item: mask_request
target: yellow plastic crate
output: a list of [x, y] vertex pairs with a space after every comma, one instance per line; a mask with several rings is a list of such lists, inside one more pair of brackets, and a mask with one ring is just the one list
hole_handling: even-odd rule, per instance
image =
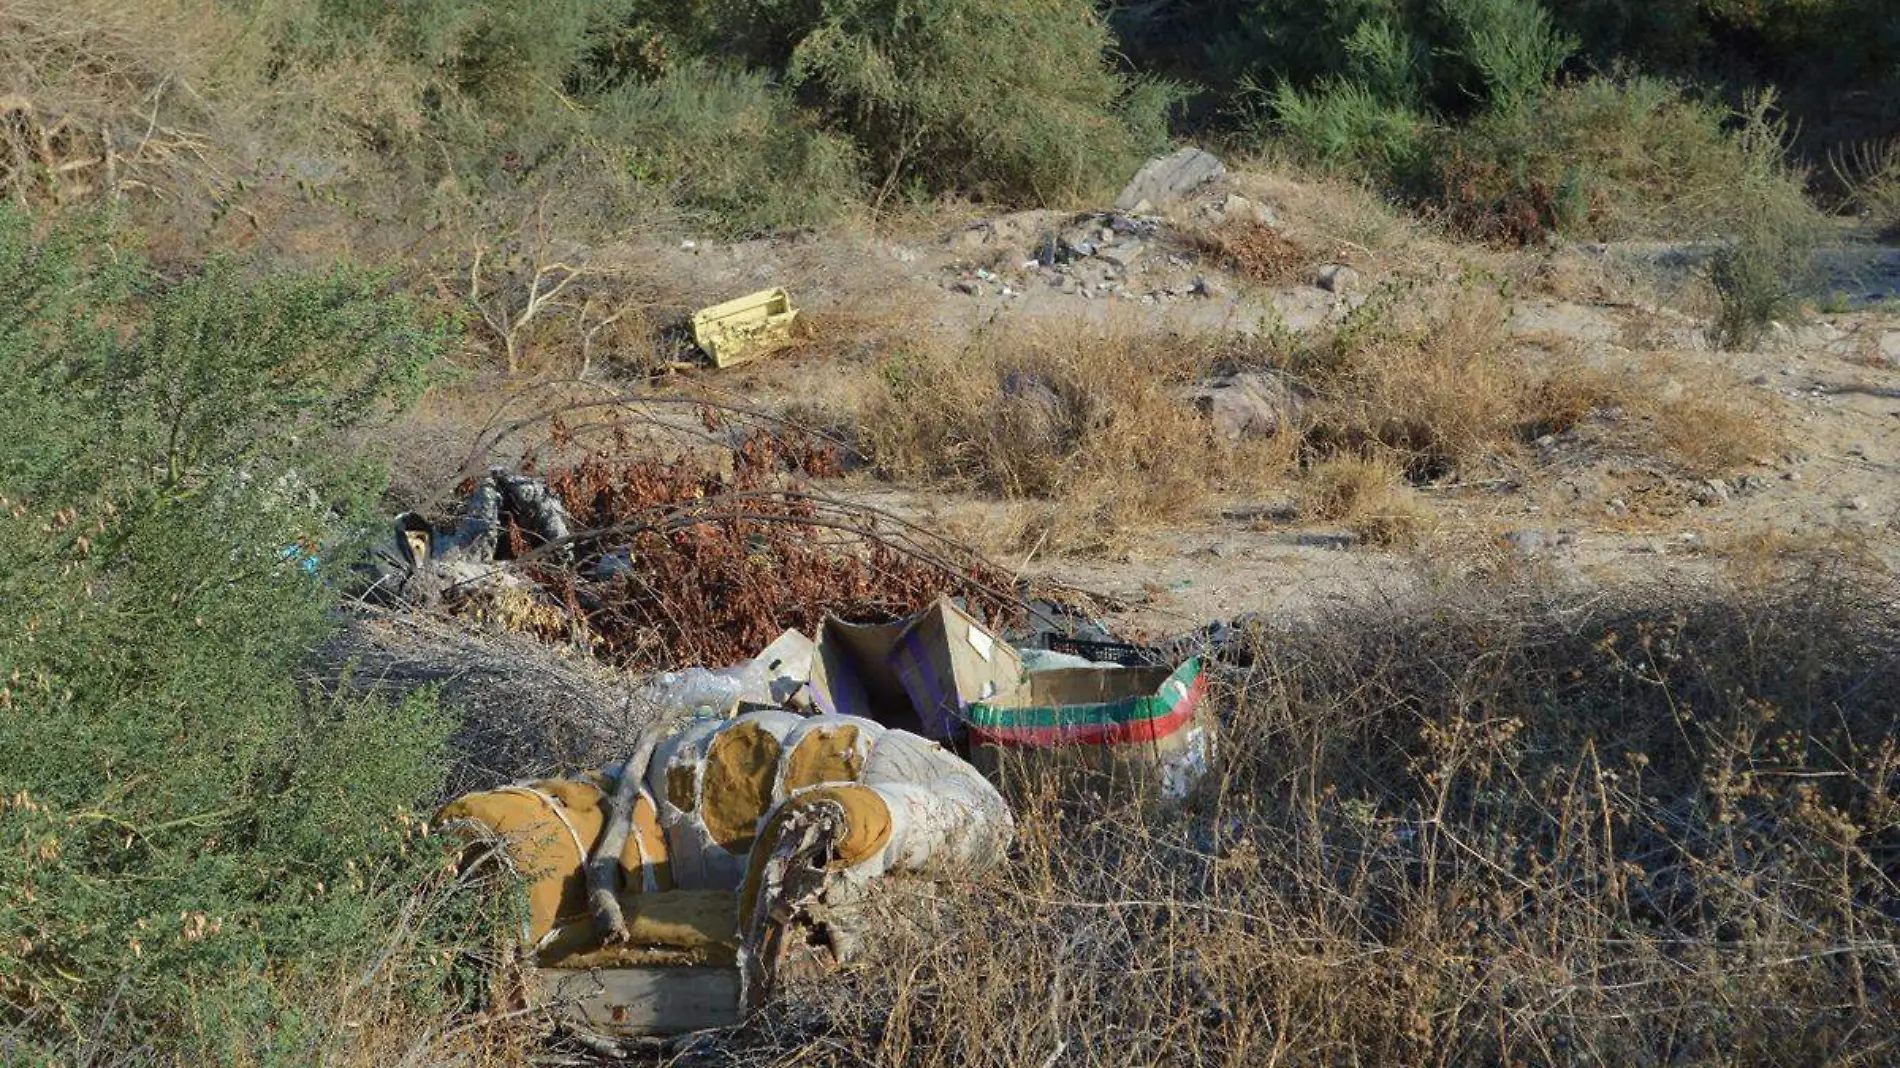
[[715, 366], [722, 368], [745, 362], [781, 347], [793, 340], [792, 327], [800, 312], [792, 306], [786, 288], [774, 287], [703, 309], [692, 316], [692, 332], [695, 343], [711, 357]]

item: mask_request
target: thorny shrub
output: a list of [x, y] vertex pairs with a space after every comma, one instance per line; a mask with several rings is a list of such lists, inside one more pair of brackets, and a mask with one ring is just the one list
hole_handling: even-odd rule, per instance
[[[564, 566], [514, 533], [515, 550], [528, 558], [529, 571], [560, 600], [565, 612], [551, 636], [565, 640], [577, 629], [597, 655], [613, 663], [642, 668], [730, 664], [750, 658], [787, 627], [815, 634], [827, 615], [853, 622], [883, 622], [920, 610], [944, 594], [966, 597], [976, 610], [1001, 621], [1014, 590], [1010, 578], [956, 547], [862, 508], [833, 502], [811, 492], [806, 478], [838, 473], [835, 449], [799, 434], [754, 429], [734, 449], [729, 474], [688, 455], [670, 460], [631, 457], [633, 444], [624, 436], [547, 479], [577, 521], [575, 564]], [[708, 429], [719, 429], [719, 419], [707, 410]], [[602, 557], [625, 566], [601, 568]]]

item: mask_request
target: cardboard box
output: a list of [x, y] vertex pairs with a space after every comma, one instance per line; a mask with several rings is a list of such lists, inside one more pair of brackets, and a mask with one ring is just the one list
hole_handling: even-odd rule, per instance
[[821, 628], [813, 663], [810, 688], [814, 704], [826, 712], [859, 716], [940, 741], [950, 741], [962, 736], [962, 711], [973, 701], [1012, 699], [1021, 688], [1024, 671], [1021, 658], [1012, 647], [946, 598], [912, 617], [889, 624], [861, 626], [828, 619]]

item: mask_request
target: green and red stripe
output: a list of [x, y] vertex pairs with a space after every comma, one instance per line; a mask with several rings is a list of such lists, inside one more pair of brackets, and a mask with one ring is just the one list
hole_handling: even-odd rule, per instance
[[1163, 739], [1186, 727], [1196, 714], [1207, 687], [1199, 658], [1190, 658], [1163, 682], [1157, 693], [1107, 702], [1056, 706], [1000, 707], [981, 702], [971, 703], [966, 712], [970, 732], [975, 742], [1006, 747], [1049, 747], [1141, 743]]

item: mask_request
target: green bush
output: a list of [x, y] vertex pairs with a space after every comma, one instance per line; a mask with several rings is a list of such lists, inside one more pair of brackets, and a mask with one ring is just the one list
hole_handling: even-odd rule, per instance
[[1516, 111], [1537, 98], [1554, 82], [1561, 66], [1577, 47], [1577, 40], [1558, 31], [1540, 0], [1438, 0], [1451, 46], [1443, 50], [1450, 69], [1446, 72], [1463, 92], [1488, 104], [1493, 111]]
[[333, 47], [371, 39], [436, 78], [437, 105], [447, 104], [450, 96], [466, 97], [488, 112], [512, 117], [540, 110], [551, 94], [581, 90], [596, 57], [610, 48], [619, 30], [645, 6], [644, 0], [407, 0], [394, 4], [381, 0], [317, 0], [315, 18], [305, 23], [298, 47]]
[[675, 202], [702, 217], [700, 221], [739, 233], [763, 232], [818, 222], [834, 217], [861, 192], [857, 149], [851, 139], [820, 129], [762, 74], [695, 62], [675, 67], [650, 82], [629, 83], [605, 94], [597, 106], [595, 123], [601, 143], [616, 146], [620, 163], [638, 183], [665, 190]]
[[1354, 82], [1337, 82], [1313, 91], [1303, 91], [1283, 83], [1270, 97], [1271, 128], [1297, 157], [1399, 190], [1414, 185], [1427, 163], [1434, 125], [1429, 118], [1408, 104], [1388, 102]]
[[1790, 192], [1802, 189], [1805, 176], [1783, 163], [1787, 129], [1773, 116], [1774, 96], [1766, 94], [1749, 102], [1733, 139], [1740, 166], [1728, 176], [1726, 241], [1710, 262], [1709, 277], [1721, 303], [1711, 332], [1717, 343], [1736, 348], [1753, 347], [1765, 336], [1772, 324], [1799, 311], [1800, 295], [1821, 232], [1817, 214], [1804, 198]]
[[339, 703], [303, 692], [295, 665], [325, 630], [330, 594], [303, 554], [339, 530], [337, 509], [363, 492], [321, 448], [328, 431], [363, 425], [406, 396], [442, 341], [373, 278], [344, 272], [318, 279], [257, 277], [231, 262], [168, 284], [103, 248], [98, 229], [74, 226], [36, 237], [24, 216], [0, 212], [0, 232], [0, 544], [0, 858], [0, 1029], [12, 1057], [85, 1059], [84, 1049], [135, 1051], [136, 1060], [302, 1062], [340, 1037], [330, 1031], [358, 978], [377, 984], [351, 1011], [375, 1013], [389, 983], [410, 997], [439, 998], [449, 959], [438, 943], [458, 920], [424, 892], [443, 873], [440, 853], [416, 843], [417, 813], [442, 785], [449, 723], [430, 701]]
[[[1143, 156], [1161, 147], [1162, 115], [1170, 94], [1126, 78], [1112, 64], [1113, 39], [1088, 0], [821, 0], [811, 21], [796, 25], [787, 77], [858, 141], [869, 159], [872, 179], [885, 191], [913, 181], [932, 191], [957, 190], [1000, 199], [1052, 202], [1097, 192], [1130, 173]], [[754, 0], [738, 7], [782, 11], [781, 0]]]
[[1765, 213], [1780, 227], [1804, 225], [1814, 218], [1801, 175], [1785, 164], [1785, 137], [1766, 109], [1737, 113], [1690, 97], [1673, 84], [1646, 77], [1588, 79], [1546, 92], [1534, 108], [1490, 111], [1445, 136], [1436, 195], [1458, 225], [1488, 235], [1501, 226], [1530, 235], [1546, 229], [1590, 239], [1655, 238], [1723, 238]]
[[390, 83], [414, 101], [375, 112], [396, 117], [368, 123], [368, 138], [433, 184], [449, 183], [476, 195], [524, 182], [570, 182], [573, 170], [608, 162], [698, 214], [742, 232], [821, 221], [866, 192], [881, 202], [896, 194], [953, 192], [1008, 201], [1049, 202], [1103, 192], [1166, 142], [1168, 113], [1179, 93], [1163, 82], [1129, 76], [1117, 62], [1113, 37], [1089, 0], [710, 0], [683, 4], [653, 0], [419, 0], [395, 5], [359, 0], [313, 0], [316, 8], [300, 17], [274, 15], [283, 62], [321, 63], [326, 56], [376, 55], [409, 74]]

